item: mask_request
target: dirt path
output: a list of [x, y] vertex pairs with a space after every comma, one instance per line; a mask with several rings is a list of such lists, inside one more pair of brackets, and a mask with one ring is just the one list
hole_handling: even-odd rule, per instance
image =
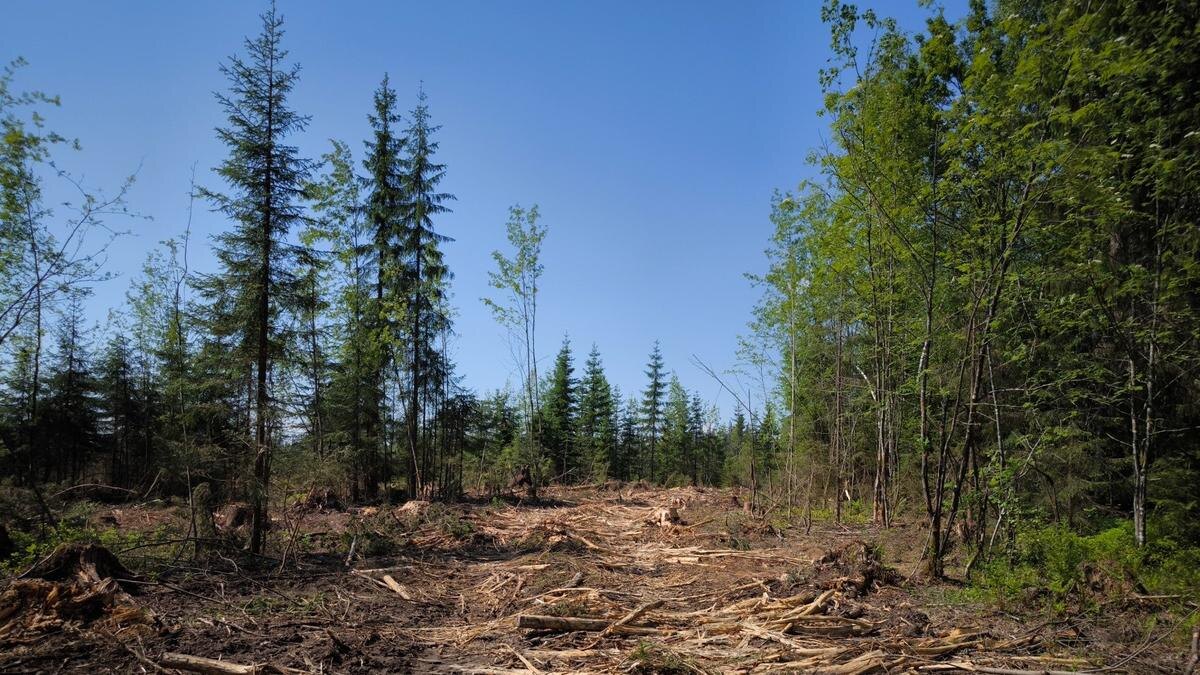
[[[555, 490], [541, 506], [482, 503], [451, 506], [412, 504], [400, 509], [361, 509], [351, 513], [311, 513], [295, 521], [301, 563], [251, 569], [219, 556], [205, 570], [181, 568], [137, 598], [162, 622], [155, 630], [101, 632], [70, 628], [53, 634], [16, 636], [0, 650], [0, 672], [104, 669], [152, 672], [170, 651], [242, 664], [267, 664], [285, 672], [457, 672], [470, 673], [593, 672], [824, 672], [828, 673], [1076, 670], [1104, 663], [1109, 658], [1068, 621], [1035, 621], [937, 600], [948, 589], [907, 584], [919, 545], [916, 529], [779, 531], [734, 507], [729, 491], [687, 489]], [[662, 526], [663, 509], [675, 508], [681, 522]], [[347, 568], [346, 540], [357, 553]]]

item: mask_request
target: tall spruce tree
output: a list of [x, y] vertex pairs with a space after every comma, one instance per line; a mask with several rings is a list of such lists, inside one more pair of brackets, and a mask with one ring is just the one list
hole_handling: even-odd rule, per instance
[[408, 409], [405, 416], [406, 426], [409, 495], [415, 495], [422, 486], [420, 435], [420, 417], [425, 408], [422, 404], [438, 392], [447, 376], [437, 341], [449, 328], [450, 319], [447, 310], [447, 284], [453, 277], [444, 262], [439, 245], [452, 239], [435, 231], [434, 218], [451, 210], [445, 204], [454, 199], [454, 195], [437, 191], [446, 174], [445, 165], [433, 161], [439, 145], [432, 137], [441, 127], [431, 124], [426, 95], [422, 89], [418, 93], [418, 102], [410, 114], [402, 181], [403, 201], [401, 211], [399, 253], [401, 262], [400, 289], [406, 312], [405, 325], [408, 354]]
[[359, 406], [360, 422], [356, 422], [354, 446], [367, 445], [356, 453], [360, 458], [363, 487], [368, 498], [374, 498], [380, 484], [391, 477], [391, 462], [387, 452], [390, 411], [386, 405], [386, 376], [404, 355], [404, 318], [406, 298], [403, 289], [402, 248], [404, 244], [405, 172], [403, 153], [406, 144], [397, 107], [397, 97], [386, 73], [373, 96], [373, 113], [368, 116], [373, 136], [367, 143], [363, 166], [367, 173], [361, 182], [367, 193], [364, 206], [366, 235], [371, 243], [356, 244], [356, 255], [362, 254], [374, 272], [372, 304], [365, 311], [368, 350], [356, 345], [353, 356], [368, 380], [357, 385], [358, 397], [367, 397]]
[[308, 119], [289, 108], [287, 98], [298, 80], [299, 66], [285, 64], [287, 53], [282, 47], [283, 19], [273, 6], [261, 16], [262, 30], [256, 38], [245, 40], [245, 57], [235, 55], [220, 69], [229, 81], [229, 92], [216, 94], [228, 123], [216, 132], [230, 153], [216, 171], [226, 183], [228, 192], [204, 191], [217, 210], [235, 222], [232, 230], [217, 235], [215, 252], [221, 271], [200, 284], [212, 304], [212, 334], [231, 338], [222, 345], [231, 352], [228, 356], [251, 376], [248, 385], [253, 394], [253, 472], [250, 490], [253, 515], [249, 549], [257, 554], [263, 549], [274, 433], [279, 425], [276, 398], [271, 394], [273, 365], [285, 354], [285, 318], [295, 307], [295, 279], [292, 271], [297, 249], [288, 239], [288, 230], [302, 219], [301, 203], [310, 166], [286, 140], [306, 127]]

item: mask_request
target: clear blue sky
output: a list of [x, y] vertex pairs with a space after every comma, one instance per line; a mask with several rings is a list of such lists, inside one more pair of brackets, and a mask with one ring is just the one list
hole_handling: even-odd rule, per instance
[[[731, 400], [689, 362], [693, 353], [718, 369], [730, 368], [757, 294], [742, 275], [763, 270], [771, 191], [791, 188], [811, 173], [804, 156], [822, 141], [818, 72], [828, 56], [828, 35], [815, 0], [735, 2], [328, 2], [280, 0], [291, 58], [304, 68], [290, 103], [313, 121], [296, 143], [313, 159], [328, 149], [328, 138], [345, 139], [360, 158], [372, 92], [386, 70], [407, 111], [423, 80], [449, 172], [444, 187], [459, 198], [437, 227], [456, 241], [445, 246], [458, 312], [454, 354], [466, 385], [482, 392], [515, 380], [507, 344], [479, 298], [487, 293], [492, 250], [502, 247], [508, 205], [538, 203], [550, 232], [543, 249], [545, 268], [539, 314], [540, 353], [549, 363], [565, 332], [573, 339], [579, 368], [593, 341], [599, 345], [610, 379], [628, 395], [644, 386], [642, 372], [653, 341], [660, 338], [667, 365], [688, 386], [732, 412]], [[53, 128], [82, 141], [84, 151], [60, 157], [61, 163], [93, 186], [111, 186], [142, 165], [129, 203], [152, 220], [128, 223], [135, 234], [118, 242], [108, 264], [122, 277], [97, 287], [89, 310], [98, 321], [117, 303], [151, 247], [183, 230], [191, 165], [202, 185], [220, 186], [211, 170], [224, 155], [212, 129], [223, 121], [212, 92], [226, 87], [217, 66], [258, 30], [261, 1], [125, 2], [9, 0], [0, 11], [0, 59], [27, 58], [15, 87], [61, 94], [63, 106], [48, 117]], [[194, 220], [193, 268], [212, 270], [207, 238], [227, 224], [201, 206]], [[912, 1], [859, 3], [897, 17], [906, 30], [919, 29], [926, 14]], [[951, 17], [961, 16], [962, 1], [949, 3]]]

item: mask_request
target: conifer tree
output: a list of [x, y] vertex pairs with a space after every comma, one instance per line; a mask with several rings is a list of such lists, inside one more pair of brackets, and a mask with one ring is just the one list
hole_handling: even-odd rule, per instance
[[368, 377], [367, 381], [355, 385], [359, 397], [367, 397], [357, 408], [358, 416], [352, 442], [362, 465], [362, 481], [368, 498], [374, 497], [380, 483], [390, 479], [391, 464], [387, 452], [390, 411], [386, 405], [386, 376], [404, 356], [404, 318], [406, 298], [402, 287], [404, 263], [402, 259], [405, 182], [403, 152], [406, 140], [400, 127], [401, 119], [397, 109], [397, 97], [386, 74], [373, 96], [373, 113], [368, 116], [373, 138], [367, 142], [363, 167], [368, 174], [360, 181], [366, 192], [364, 208], [366, 235], [370, 243], [355, 244], [355, 255], [363, 255], [364, 274], [374, 270], [373, 289], [368, 307], [365, 298], [353, 298], [360, 305], [353, 312], [362, 313], [367, 333], [356, 338], [361, 344], [352, 347], [358, 368]]
[[287, 99], [298, 79], [299, 65], [286, 65], [287, 52], [282, 48], [283, 19], [273, 6], [261, 16], [262, 30], [256, 38], [245, 40], [246, 57], [234, 55], [220, 70], [229, 81], [229, 91], [216, 96], [227, 117], [227, 126], [217, 129], [218, 138], [228, 147], [229, 155], [217, 169], [229, 192], [204, 191], [216, 209], [234, 222], [233, 229], [216, 236], [216, 255], [221, 271], [203, 282], [202, 287], [212, 306], [212, 333], [219, 338], [228, 338], [221, 346], [229, 351], [228, 358], [246, 374], [253, 401], [253, 474], [250, 492], [252, 506], [251, 551], [261, 553], [267, 520], [267, 502], [274, 434], [279, 425], [276, 397], [271, 394], [273, 365], [284, 356], [287, 338], [283, 322], [295, 307], [295, 278], [292, 272], [297, 248], [288, 241], [289, 229], [301, 220], [303, 191], [311, 167], [287, 141], [292, 134], [303, 131], [309, 119], [289, 108]]
[[574, 370], [569, 338], [564, 336], [563, 343], [557, 355], [543, 402], [541, 414], [543, 442], [552, 459], [554, 473], [566, 481], [573, 480], [571, 474], [578, 468], [575, 464], [575, 418], [577, 411], [577, 382], [573, 375]]
[[643, 470], [648, 479], [655, 480], [659, 477], [658, 468], [658, 443], [661, 438], [663, 421], [663, 405], [666, 392], [666, 383], [664, 379], [664, 365], [659, 342], [655, 340], [645, 374], [648, 379], [647, 385], [643, 392], [640, 410], [641, 436], [645, 444], [646, 456]]
[[581, 461], [589, 463], [594, 475], [599, 475], [602, 467], [610, 475], [617, 475], [619, 460], [615, 453], [617, 448], [616, 399], [604, 372], [598, 348], [594, 343], [584, 366], [584, 373], [580, 382], [579, 407], [576, 428], [576, 452]]
[[408, 354], [408, 406], [406, 424], [409, 495], [415, 495], [422, 485], [420, 458], [419, 417], [424, 409], [422, 402], [428, 402], [448, 377], [437, 341], [449, 329], [450, 321], [446, 305], [448, 283], [453, 276], [445, 264], [439, 245], [452, 239], [435, 231], [434, 218], [450, 211], [446, 204], [455, 198], [452, 194], [439, 192], [438, 188], [446, 173], [445, 165], [433, 161], [439, 145], [432, 137], [441, 127], [431, 124], [426, 94], [420, 89], [416, 107], [410, 112], [410, 124], [406, 132], [406, 155], [403, 162], [402, 186], [403, 196], [399, 250], [401, 263], [400, 290], [405, 303], [405, 325]]
[[[630, 396], [621, 407], [619, 419], [619, 446], [616, 477], [622, 480], [626, 480], [635, 477], [635, 472], [641, 471], [641, 448], [639, 403], [636, 397]], [[614, 392], [614, 397], [619, 397], [619, 392]]]
[[40, 460], [43, 464], [41, 480], [66, 480], [77, 482], [82, 475], [87, 463], [99, 448], [99, 415], [97, 389], [83, 323], [82, 303], [78, 294], [73, 294], [57, 328], [56, 344], [47, 381], [44, 408], [37, 422], [42, 428], [39, 435], [47, 448]]
[[110, 458], [109, 479], [112, 485], [126, 487], [140, 483], [161, 461], [153, 452], [152, 422], [156, 414], [155, 406], [156, 394], [146, 378], [140, 377], [130, 341], [123, 333], [118, 332], [109, 339], [99, 365], [97, 381], [104, 447]]

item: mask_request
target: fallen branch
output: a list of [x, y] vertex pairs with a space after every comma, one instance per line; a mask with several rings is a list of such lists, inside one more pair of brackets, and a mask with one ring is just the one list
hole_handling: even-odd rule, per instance
[[645, 603], [639, 606], [614, 623], [603, 630], [585, 649], [592, 649], [606, 637], [622, 628], [641, 616], [648, 611], [661, 605], [663, 600], [654, 600]]
[[260, 673], [274, 672], [274, 669], [268, 670], [256, 665], [245, 665], [220, 661], [203, 657], [167, 652], [161, 657], [160, 663], [163, 667], [214, 675], [256, 675]]
[[382, 578], [387, 587], [394, 591], [398, 595], [406, 601], [414, 601], [414, 599], [405, 587], [401, 585], [390, 575], [385, 574]]
[[[517, 628], [548, 630], [567, 632], [581, 631], [586, 632], [601, 632], [614, 625], [611, 620], [576, 617], [569, 617], [534, 615], [518, 615], [517, 622]], [[622, 634], [643, 635], [655, 635], [660, 633], [657, 629], [641, 626], [622, 625], [611, 632]]]

